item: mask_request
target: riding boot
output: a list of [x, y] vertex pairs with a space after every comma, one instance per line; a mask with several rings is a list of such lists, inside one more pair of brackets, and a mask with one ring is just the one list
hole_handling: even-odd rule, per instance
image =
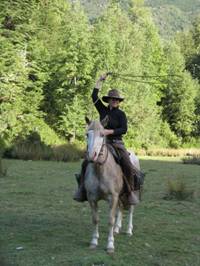
[[128, 197], [128, 203], [131, 205], [137, 205], [139, 202], [139, 200], [135, 193], [132, 191], [130, 191]]
[[78, 184], [78, 188], [73, 197], [73, 199], [79, 202], [82, 202], [87, 201], [87, 197], [86, 192], [84, 185], [84, 179], [82, 175], [80, 174], [75, 174], [76, 179]]

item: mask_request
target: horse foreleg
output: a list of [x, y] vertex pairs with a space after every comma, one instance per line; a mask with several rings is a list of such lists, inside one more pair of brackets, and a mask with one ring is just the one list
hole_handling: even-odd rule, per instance
[[132, 205], [130, 205], [128, 217], [128, 223], [127, 234], [130, 236], [132, 236], [133, 232], [133, 218], [134, 206]]
[[119, 206], [117, 209], [116, 222], [114, 228], [114, 233], [119, 234], [120, 231], [122, 226], [122, 212]]
[[116, 211], [117, 206], [118, 202], [118, 196], [112, 195], [112, 197], [110, 201], [110, 206], [109, 223], [109, 232], [107, 246], [107, 252], [109, 253], [113, 253], [114, 251], [114, 236], [113, 231], [114, 233], [114, 227]]
[[90, 202], [90, 204], [92, 212], [92, 221], [94, 226], [94, 230], [92, 235], [92, 239], [90, 243], [90, 247], [91, 249], [95, 249], [98, 244], [99, 234], [98, 225], [99, 221], [98, 208], [97, 202]]

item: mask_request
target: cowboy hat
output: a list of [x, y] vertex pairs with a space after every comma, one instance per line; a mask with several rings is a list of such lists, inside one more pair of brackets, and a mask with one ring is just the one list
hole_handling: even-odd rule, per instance
[[109, 99], [114, 98], [114, 99], [118, 99], [120, 102], [124, 100], [124, 98], [120, 97], [120, 95], [117, 89], [112, 89], [108, 91], [108, 95], [102, 97], [102, 99], [103, 101], [108, 103], [109, 101]]

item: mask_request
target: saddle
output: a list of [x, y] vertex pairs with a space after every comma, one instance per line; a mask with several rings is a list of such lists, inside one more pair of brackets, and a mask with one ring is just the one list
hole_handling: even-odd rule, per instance
[[[138, 172], [134, 177], [134, 190], [137, 191], [141, 191], [142, 187], [143, 187], [145, 174], [143, 172], [139, 171]], [[117, 164], [119, 164], [121, 168], [121, 157], [121, 156], [117, 148], [114, 148], [116, 147], [112, 145], [112, 142], [107, 142], [107, 146], [109, 150], [113, 156]], [[127, 203], [126, 202], [126, 186], [125, 186], [122, 193], [124, 197], [123, 198], [123, 203]], [[125, 188], [125, 192], [124, 190]], [[126, 204], [122, 204], [124, 205]], [[130, 156], [130, 153], [129, 154]]]
[[113, 156], [116, 162], [116, 163], [120, 165], [121, 156], [118, 151], [117, 148], [115, 148], [112, 144], [108, 143], [107, 142], [107, 146], [109, 150]]

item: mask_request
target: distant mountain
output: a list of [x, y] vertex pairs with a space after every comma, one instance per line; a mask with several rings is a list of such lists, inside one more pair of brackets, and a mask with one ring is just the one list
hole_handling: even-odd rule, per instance
[[177, 31], [181, 31], [187, 29], [195, 18], [197, 16], [200, 14], [200, 0], [145, 0], [145, 4], [151, 8], [152, 12], [155, 22], [159, 27], [160, 34], [165, 38], [169, 38], [169, 37], [174, 35]]
[[169, 5], [175, 6], [176, 7], [183, 11], [188, 12], [195, 12], [197, 9], [200, 10], [200, 0], [145, 0], [146, 4], [155, 8], [155, 7], [159, 7]]
[[[106, 7], [108, 3], [108, 0], [80, 0], [81, 3], [84, 7], [90, 18], [91, 19], [93, 19], [99, 16], [101, 13]], [[74, 0], [70, 0], [72, 1]]]
[[[168, 38], [174, 35], [177, 31], [181, 31], [188, 28], [193, 20], [200, 12], [200, 0], [144, 0], [145, 5], [151, 9], [155, 23], [159, 28], [160, 33], [164, 38]], [[97, 17], [101, 14], [108, 4], [109, 0], [80, 0], [81, 4], [83, 5], [91, 20], [95, 19]], [[118, 0], [124, 10], [128, 8], [131, 0]]]

